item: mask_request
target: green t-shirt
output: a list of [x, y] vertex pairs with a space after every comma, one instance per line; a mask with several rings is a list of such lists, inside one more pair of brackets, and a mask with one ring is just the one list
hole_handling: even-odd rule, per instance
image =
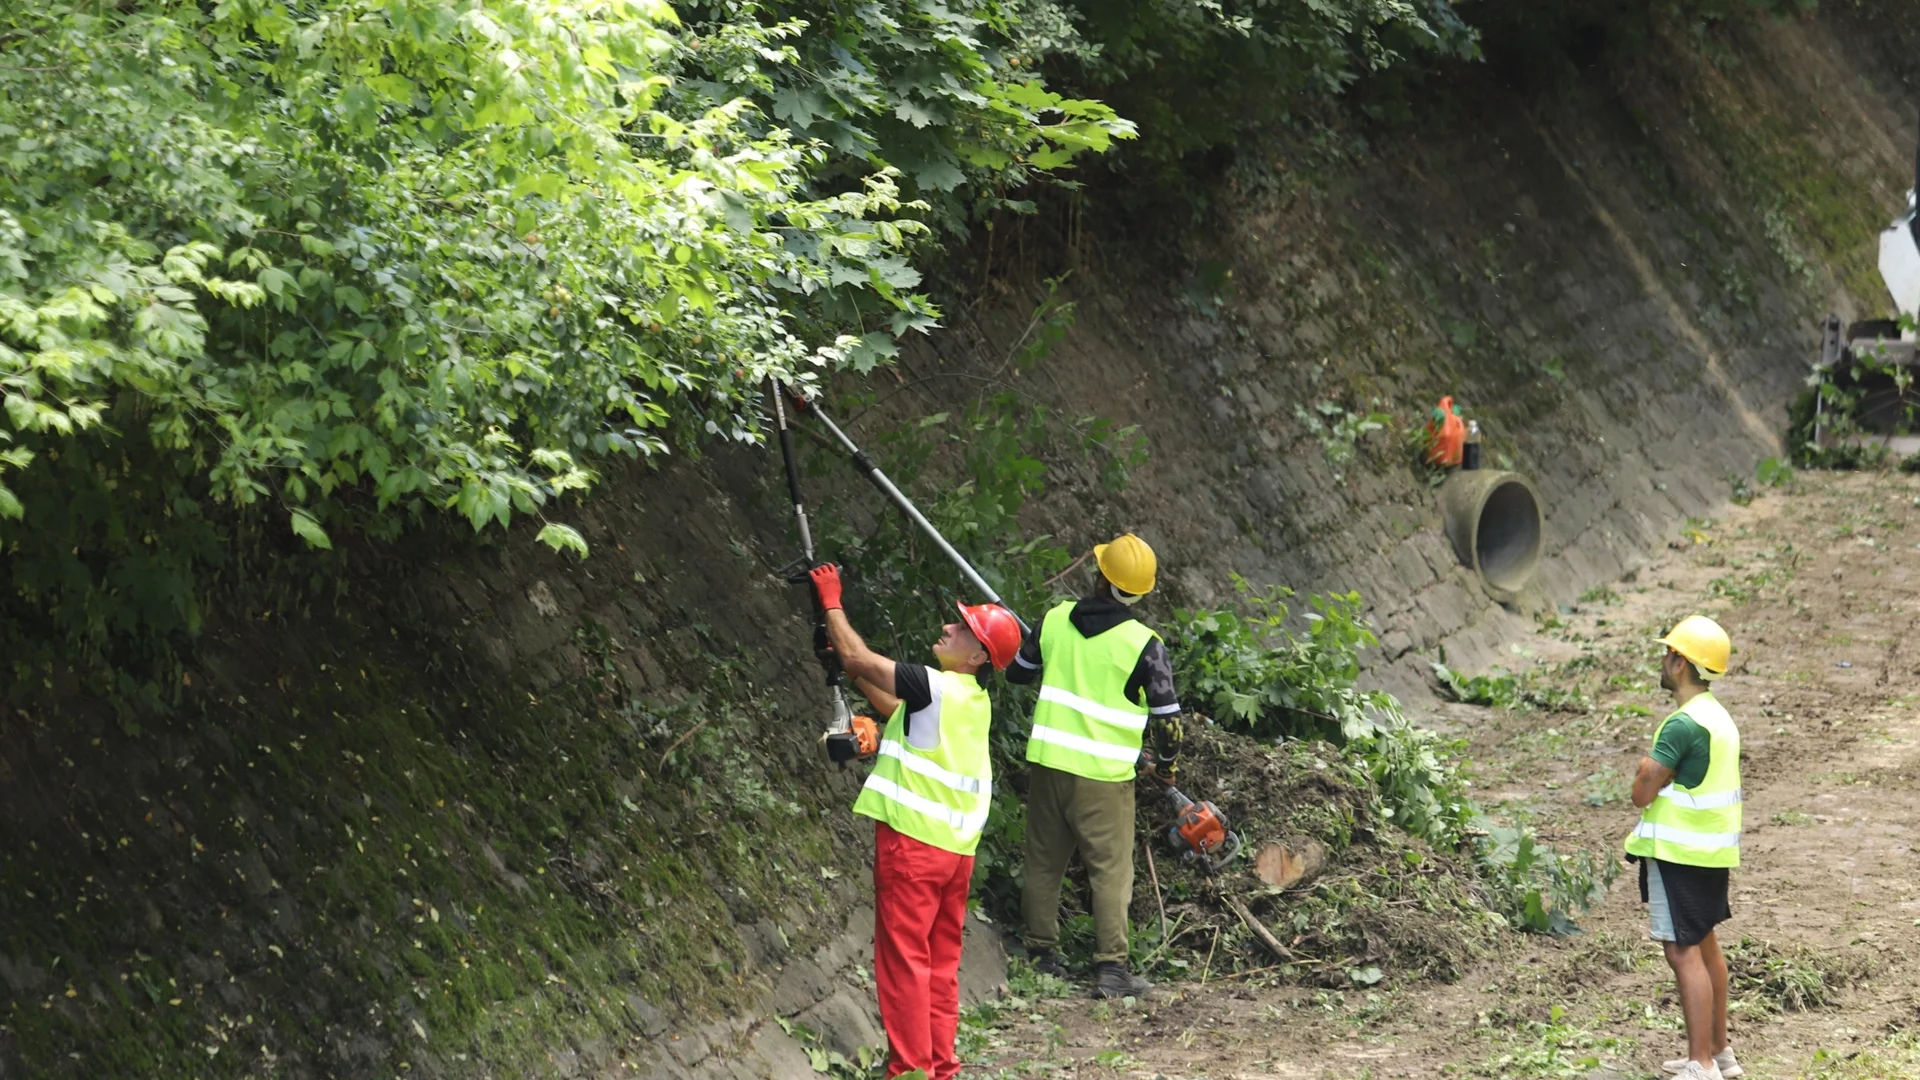
[[1711, 737], [1708, 730], [1683, 713], [1671, 717], [1660, 730], [1650, 756], [1662, 765], [1674, 771], [1674, 783], [1682, 787], [1695, 787], [1704, 780], [1709, 768], [1711, 753]]

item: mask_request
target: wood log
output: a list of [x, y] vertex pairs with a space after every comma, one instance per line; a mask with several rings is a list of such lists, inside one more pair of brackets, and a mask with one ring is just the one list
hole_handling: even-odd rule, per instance
[[1278, 889], [1288, 889], [1309, 883], [1325, 869], [1328, 858], [1327, 849], [1319, 841], [1304, 837], [1290, 837], [1282, 841], [1263, 845], [1253, 859], [1253, 874], [1267, 884]]
[[1222, 900], [1243, 922], [1249, 929], [1275, 956], [1284, 961], [1291, 962], [1298, 960], [1277, 938], [1266, 925], [1253, 915], [1238, 898], [1228, 893], [1221, 893]]

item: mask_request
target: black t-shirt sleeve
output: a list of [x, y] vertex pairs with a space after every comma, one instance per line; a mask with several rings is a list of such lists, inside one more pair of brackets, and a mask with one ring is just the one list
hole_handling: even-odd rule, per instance
[[918, 712], [930, 706], [933, 701], [930, 678], [930, 669], [922, 665], [905, 663], [896, 663], [894, 693], [903, 702], [908, 713]]

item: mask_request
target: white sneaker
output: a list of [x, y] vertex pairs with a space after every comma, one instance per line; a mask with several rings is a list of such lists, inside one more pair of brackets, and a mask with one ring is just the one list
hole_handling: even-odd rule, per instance
[[[1724, 1074], [1718, 1066], [1716, 1057], [1716, 1063], [1705, 1067], [1690, 1059], [1680, 1059], [1670, 1062], [1663, 1062], [1662, 1067], [1663, 1071], [1669, 1071], [1679, 1080], [1724, 1080]], [[1669, 1066], [1677, 1066], [1670, 1070]]]
[[[1739, 1063], [1730, 1047], [1714, 1055], [1714, 1061], [1723, 1080], [1734, 1080], [1745, 1075], [1743, 1067]], [[1661, 1066], [1662, 1071], [1669, 1074], [1680, 1074], [1686, 1065], [1690, 1064], [1690, 1059], [1682, 1058], [1663, 1062]]]

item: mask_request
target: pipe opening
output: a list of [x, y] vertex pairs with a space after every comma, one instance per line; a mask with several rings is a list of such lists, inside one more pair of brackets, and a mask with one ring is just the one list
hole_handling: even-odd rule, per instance
[[1539, 564], [1541, 545], [1541, 514], [1533, 493], [1526, 485], [1516, 480], [1497, 485], [1489, 494], [1479, 513], [1474, 545], [1475, 561], [1483, 578], [1497, 590], [1516, 593], [1525, 587]]
[[1455, 470], [1440, 490], [1445, 532], [1461, 562], [1478, 574], [1490, 594], [1502, 603], [1515, 600], [1535, 575], [1542, 557], [1542, 513], [1539, 500], [1530, 482], [1522, 475], [1507, 471]]

